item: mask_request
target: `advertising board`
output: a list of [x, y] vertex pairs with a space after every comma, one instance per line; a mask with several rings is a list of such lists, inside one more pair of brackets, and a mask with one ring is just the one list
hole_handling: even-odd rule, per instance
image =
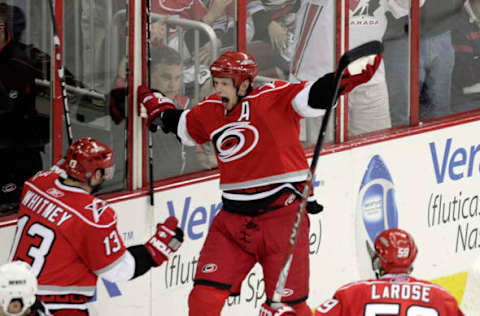
[[[475, 135], [479, 128], [479, 122], [473, 122], [322, 155], [314, 181], [316, 199], [326, 208], [322, 214], [310, 215], [310, 294], [307, 302], [312, 308], [331, 296], [339, 286], [356, 279], [373, 277], [366, 244], [371, 245], [377, 233], [386, 228], [398, 227], [411, 232], [418, 246], [420, 252], [414, 265], [414, 276], [436, 282], [444, 286], [463, 304], [466, 314], [475, 316], [475, 300], [478, 295], [467, 290], [475, 288], [472, 279], [473, 263], [479, 254], [480, 240], [479, 232], [480, 142]], [[176, 216], [185, 234], [185, 241], [182, 247], [167, 263], [134, 281], [117, 284], [99, 281], [95, 301], [90, 304], [91, 315], [156, 315], [160, 312], [169, 315], [188, 315], [188, 296], [191, 289], [201, 247], [214, 217], [221, 209], [221, 198], [217, 178], [206, 181], [158, 192], [155, 197], [156, 205], [151, 207], [146, 196], [112, 204], [119, 216], [118, 225], [127, 246], [145, 242], [154, 230], [155, 224], [170, 215]], [[244, 280], [240, 295], [227, 300], [222, 315], [258, 315], [258, 307], [266, 300], [261, 269], [257, 264]], [[3, 246], [11, 240], [14, 229], [10, 226], [0, 230]], [[4, 261], [8, 252], [2, 247], [0, 260]]]

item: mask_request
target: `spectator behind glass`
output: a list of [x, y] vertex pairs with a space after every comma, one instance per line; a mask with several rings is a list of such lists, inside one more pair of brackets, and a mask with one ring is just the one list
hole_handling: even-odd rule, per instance
[[[216, 20], [224, 15], [226, 8], [233, 0], [214, 0], [210, 1], [206, 4], [200, 0], [152, 0], [152, 12], [158, 14], [169, 16], [178, 16], [181, 18], [202, 22], [212, 26]], [[166, 29], [161, 25], [166, 22], [163, 18], [152, 23], [152, 37], [157, 41], [166, 42], [167, 45], [178, 50], [180, 46], [177, 32], [172, 28]], [[188, 32], [185, 36], [189, 51], [187, 52], [181, 52], [182, 58], [189, 59], [193, 53], [193, 32]], [[202, 43], [200, 58], [202, 61], [210, 52], [209, 43]], [[168, 35], [163, 38], [158, 36], [158, 34]], [[157, 30], [162, 30], [162, 32], [155, 34]], [[206, 41], [202, 38], [201, 42]]]
[[[65, 16], [64, 31], [64, 44], [65, 48], [64, 59], [65, 65], [83, 85], [95, 90], [104, 92], [108, 88], [104, 82], [105, 76], [105, 67], [106, 59], [105, 54], [106, 46], [105, 48], [107, 34], [109, 23], [114, 23], [113, 18], [116, 13], [125, 8], [125, 2], [117, 1], [89, 0], [64, 0], [64, 12]], [[121, 24], [119, 32], [123, 40], [118, 40], [118, 46], [114, 48], [120, 51], [125, 51], [125, 44], [124, 25], [128, 22], [124, 19], [117, 23]]]
[[[300, 0], [247, 0], [246, 41], [248, 45], [247, 50], [257, 59], [263, 61], [259, 69], [259, 73], [264, 76], [280, 78], [284, 79], [287, 77], [292, 48], [293, 38], [293, 34], [295, 23], [295, 11], [299, 8]], [[218, 38], [217, 44], [224, 50], [233, 49], [236, 30], [235, 13], [235, 3], [231, 2], [224, 10], [224, 14], [218, 17], [212, 26]], [[210, 45], [206, 43], [207, 39], [206, 36], [200, 36], [200, 42], [202, 47], [199, 54], [200, 62], [204, 63], [208, 63], [208, 59], [211, 55]], [[192, 52], [194, 40], [193, 32], [189, 31], [185, 36], [187, 45]]]
[[[303, 4], [298, 16], [302, 18], [297, 24], [296, 33], [297, 45], [293, 62], [291, 68], [291, 74], [299, 80], [311, 80], [334, 70], [335, 34], [335, 0], [330, 0], [322, 4], [315, 2], [307, 2]], [[391, 127], [388, 97], [383, 61], [374, 77], [368, 82], [358, 87], [350, 93], [348, 101], [349, 132], [350, 136], [361, 134]], [[386, 13], [390, 12], [397, 17], [408, 15], [409, 0], [381, 0], [379, 1], [350, 1], [349, 14], [349, 50], [372, 40], [381, 41], [387, 27]], [[308, 143], [312, 140], [316, 140], [320, 126], [320, 120], [311, 119], [307, 121]], [[333, 124], [329, 124], [328, 140], [333, 138]], [[423, 4], [424, 0], [419, 2]]]
[[[454, 51], [451, 41], [452, 20], [457, 12], [461, 9], [463, 0], [427, 0], [420, 10], [420, 29], [421, 35], [419, 52], [420, 56], [419, 84], [420, 94], [420, 120], [439, 117], [451, 113], [450, 105], [451, 95], [451, 78], [455, 60]], [[388, 28], [384, 37], [385, 45], [384, 57], [391, 110], [392, 124], [395, 126], [409, 123], [408, 97], [409, 85], [409, 58], [408, 21], [407, 17], [396, 20], [393, 16], [389, 16]]]
[[[253, 19], [255, 27], [255, 35], [253, 40], [258, 39], [268, 43], [270, 47], [269, 50], [272, 55], [270, 59], [273, 63], [275, 70], [275, 77], [282, 79], [288, 79], [290, 64], [292, 60], [296, 42], [295, 39], [296, 14], [301, 4], [301, 0], [262, 0], [261, 3], [265, 11], [253, 14]], [[254, 55], [260, 57], [255, 51], [255, 45], [249, 49]]]
[[[210, 144], [193, 147], [183, 146], [172, 134], [165, 137], [159, 137], [153, 138], [153, 145], [155, 159], [154, 174], [154, 179], [160, 179], [184, 174], [205, 169], [211, 169], [217, 167], [217, 162]], [[180, 55], [175, 49], [162, 45], [151, 49], [151, 64], [150, 68], [151, 86], [153, 90], [160, 91], [172, 101], [178, 109], [187, 109], [190, 104], [190, 98], [181, 93], [183, 72], [183, 63]], [[118, 124], [123, 121], [125, 113], [125, 97], [126, 89], [123, 81], [117, 78], [117, 89], [112, 90], [109, 97], [110, 114], [114, 122]]]
[[[153, 137], [155, 157], [163, 157], [160, 161], [156, 159], [155, 162], [159, 161], [155, 166], [155, 179], [171, 176], [175, 176], [204, 169], [211, 169], [217, 167], [217, 163], [210, 144], [193, 147], [183, 146], [172, 134], [165, 137]], [[181, 93], [182, 83], [182, 70], [183, 66], [180, 54], [175, 50], [166, 46], [155, 48], [152, 49], [151, 83], [151, 88], [161, 91], [164, 95], [173, 100], [178, 109], [187, 109], [190, 104], [190, 99]]]
[[472, 109], [476, 109], [480, 107], [480, 0], [467, 0], [464, 5], [464, 10], [458, 14], [455, 25], [452, 32], [452, 41], [455, 52], [455, 64], [452, 77], [452, 111], [459, 112]]
[[48, 119], [40, 116], [36, 109], [35, 99], [36, 95], [35, 77], [39, 75], [39, 70], [35, 66], [39, 61], [47, 59], [44, 55], [18, 41], [25, 27], [25, 15], [18, 7], [10, 6], [4, 3], [0, 3], [0, 215], [5, 215], [18, 209], [18, 203], [24, 181], [43, 168], [41, 154], [48, 139], [49, 128]]

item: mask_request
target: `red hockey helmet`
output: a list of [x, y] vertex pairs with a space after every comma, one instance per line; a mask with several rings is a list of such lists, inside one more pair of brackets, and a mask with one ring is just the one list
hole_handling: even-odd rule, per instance
[[210, 66], [210, 70], [212, 77], [230, 78], [234, 79], [234, 84], [237, 88], [243, 80], [248, 79], [252, 82], [258, 73], [257, 63], [254, 57], [248, 53], [242, 52], [230, 51], [226, 51]]
[[66, 173], [73, 178], [85, 182], [90, 178], [97, 169], [103, 169], [105, 173], [105, 179], [111, 179], [113, 176], [114, 167], [113, 162], [113, 152], [108, 146], [92, 138], [89, 137], [85, 138], [81, 138], [73, 142], [68, 149], [66, 155]]
[[411, 272], [411, 266], [417, 255], [417, 248], [413, 239], [409, 233], [400, 229], [392, 228], [394, 229], [388, 229], [380, 233], [376, 238], [374, 243], [376, 255], [378, 257], [380, 268], [383, 273], [407, 273]]

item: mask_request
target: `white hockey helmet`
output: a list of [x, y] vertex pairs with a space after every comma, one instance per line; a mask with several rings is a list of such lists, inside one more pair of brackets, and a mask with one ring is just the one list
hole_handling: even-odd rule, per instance
[[[7, 263], [0, 266], [0, 305], [6, 315], [11, 316], [15, 316], [22, 315], [30, 307], [34, 304], [36, 299], [35, 295], [37, 291], [37, 280], [31, 268], [27, 263], [20, 261], [15, 261], [13, 262]], [[16, 299], [22, 300], [22, 310], [18, 313], [12, 313], [8, 311], [9, 304]]]

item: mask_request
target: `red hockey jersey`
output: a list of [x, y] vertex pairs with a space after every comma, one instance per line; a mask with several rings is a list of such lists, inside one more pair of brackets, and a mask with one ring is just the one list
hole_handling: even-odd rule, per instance
[[116, 227], [117, 216], [115, 212], [106, 202], [91, 195], [82, 189], [64, 185], [60, 182], [58, 173], [50, 171], [41, 171], [25, 183], [20, 202], [20, 211], [18, 215], [17, 230], [9, 260], [21, 260], [29, 263], [38, 279], [39, 288], [38, 295], [62, 295], [75, 294], [89, 297], [93, 296], [97, 280], [97, 274], [105, 270], [124, 254], [126, 250], [121, 237]]
[[463, 316], [462, 310], [460, 310], [454, 297], [441, 287], [429, 282], [416, 279], [407, 275], [388, 275], [376, 280], [371, 280], [355, 282], [346, 285], [337, 290], [333, 298], [328, 300], [316, 308], [315, 316], [347, 316], [351, 315], [364, 316], [389, 315], [408, 316], [426, 315], [445, 316]]
[[308, 95], [311, 84], [305, 82], [299, 83], [292, 83], [277, 81], [255, 89], [228, 113], [225, 110], [220, 98], [214, 93], [188, 111], [184, 111], [179, 121], [177, 133], [183, 143], [190, 145], [201, 144], [211, 140], [216, 152], [220, 174], [220, 186], [222, 190], [243, 189], [277, 183], [286, 183], [303, 181], [307, 178], [308, 166], [304, 151], [299, 139], [300, 127], [300, 118], [323, 115], [324, 110], [311, 108], [308, 104]]

